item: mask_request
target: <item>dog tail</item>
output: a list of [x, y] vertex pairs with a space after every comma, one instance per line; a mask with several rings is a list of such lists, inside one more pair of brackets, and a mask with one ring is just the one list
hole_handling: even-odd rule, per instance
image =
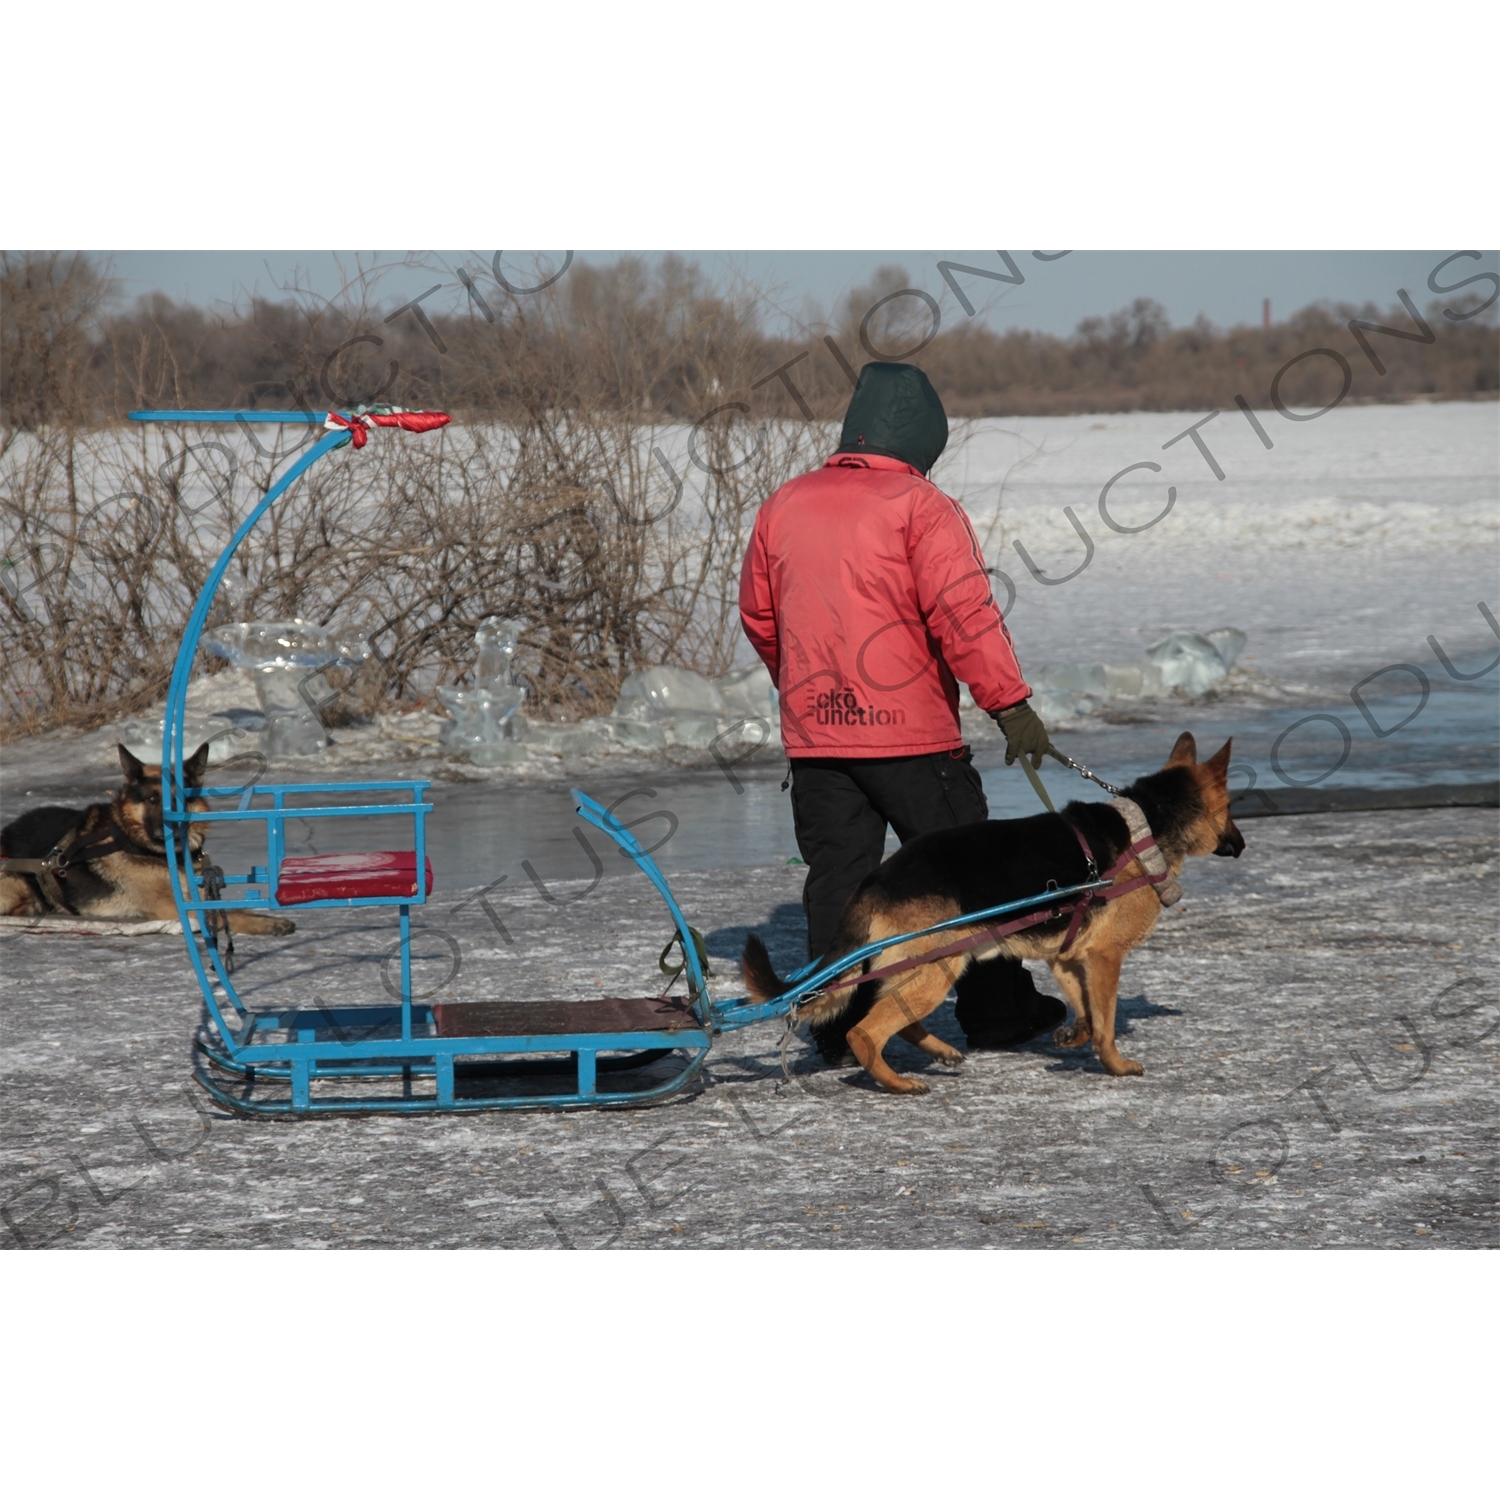
[[763, 940], [752, 932], [746, 939], [741, 961], [743, 977], [751, 998], [761, 1004], [786, 992], [792, 986], [776, 974], [768, 951]]
[[[776, 974], [768, 952], [760, 937], [752, 933], [747, 938], [742, 955], [742, 972], [750, 997], [760, 1003], [776, 998], [793, 986]], [[843, 915], [835, 940], [818, 964], [821, 968], [835, 961], [843, 954], [853, 952], [865, 943], [869, 920], [863, 903], [852, 902]], [[816, 996], [799, 1007], [800, 1015], [816, 1024], [832, 1019], [846, 1009], [857, 992], [857, 987], [849, 986], [832, 992]], [[837, 977], [844, 980], [855, 972], [852, 966], [848, 972]]]

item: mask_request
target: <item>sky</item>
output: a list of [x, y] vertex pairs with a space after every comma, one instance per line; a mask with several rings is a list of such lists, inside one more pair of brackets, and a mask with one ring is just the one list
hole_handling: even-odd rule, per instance
[[[1030, 250], [1009, 252], [1022, 282], [1014, 285], [953, 272], [983, 320], [996, 329], [1021, 328], [1061, 335], [1071, 333], [1082, 318], [1111, 313], [1144, 296], [1163, 304], [1175, 326], [1188, 324], [1201, 314], [1220, 327], [1260, 323], [1266, 297], [1276, 320], [1317, 300], [1394, 305], [1398, 289], [1407, 289], [1420, 308], [1433, 299], [1426, 277], [1452, 250], [1417, 251], [1077, 251], [1046, 261]], [[96, 252], [111, 265], [126, 299], [154, 291], [205, 307], [241, 304], [252, 294], [277, 297], [295, 281], [323, 296], [337, 294], [343, 273], [359, 264], [383, 266], [380, 299], [393, 307], [433, 286], [434, 272], [403, 264], [406, 252], [256, 251], [154, 251]], [[810, 321], [832, 311], [851, 289], [868, 284], [879, 265], [899, 265], [942, 304], [945, 319], [963, 315], [938, 266], [945, 260], [1011, 275], [996, 251], [684, 251], [680, 252], [725, 287], [745, 278], [772, 290], [772, 302], [791, 319]], [[518, 286], [564, 264], [564, 252], [503, 252], [502, 271]], [[491, 264], [494, 251], [414, 252], [478, 270]], [[1440, 278], [1448, 285], [1498, 264], [1492, 251], [1479, 260], [1456, 260]], [[461, 303], [467, 295], [453, 276], [427, 306]], [[616, 252], [578, 251], [575, 262], [607, 264]]]

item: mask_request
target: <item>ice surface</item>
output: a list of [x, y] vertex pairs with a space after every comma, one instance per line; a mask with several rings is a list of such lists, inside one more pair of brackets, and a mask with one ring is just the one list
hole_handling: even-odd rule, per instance
[[[6, 1213], [0, 1247], [52, 1241], [52, 1251], [178, 1248], [642, 1249], [1019, 1248], [1267, 1249], [1332, 1246], [1494, 1248], [1494, 1042], [1480, 1039], [1494, 1017], [1491, 986], [1497, 849], [1494, 811], [1454, 809], [1256, 820], [1245, 858], [1191, 860], [1186, 898], [1127, 960], [1119, 1004], [1121, 1047], [1146, 1065], [1142, 1079], [1112, 1082], [1086, 1052], [1061, 1052], [1046, 1038], [1007, 1052], [975, 1052], [953, 1073], [897, 1041], [890, 1060], [931, 1084], [930, 1096], [893, 1101], [854, 1070], [822, 1069], [807, 1039], [767, 1022], [715, 1038], [700, 1089], [658, 1111], [361, 1117], [253, 1125], [195, 1111], [189, 1074], [196, 1003], [180, 937], [5, 936]], [[584, 829], [604, 868], [596, 890], [565, 785], [505, 797], [505, 816], [478, 831], [475, 811], [497, 802], [490, 786], [452, 789], [483, 852], [465, 891], [436, 852], [437, 893], [414, 917], [414, 989], [457, 998], [555, 1001], [659, 991], [658, 956], [672, 925], [653, 886], [592, 829]], [[701, 867], [677, 865], [671, 883], [683, 911], [706, 934], [716, 1000], [742, 993], [735, 963], [750, 930], [764, 936], [779, 973], [806, 961], [802, 867], [781, 862], [796, 846], [771, 844], [754, 868], [730, 868], [739, 794], [714, 770], [697, 784], [619, 807], [627, 823], [670, 807], [684, 830], [654, 856], [667, 864], [695, 827], [715, 830]], [[299, 909], [294, 937], [236, 939], [257, 1005], [387, 1003], [394, 912]], [[731, 1339], [744, 1296], [729, 1292], [707, 1317]], [[545, 802], [559, 829], [556, 844], [537, 839], [527, 814]], [[925, 1023], [946, 1041], [964, 1044], [949, 1003]], [[667, 832], [659, 816], [637, 829], [649, 847]], [[1321, 1063], [1316, 1097], [1296, 1090]], [[610, 803], [635, 782], [595, 792]]]
[[[1315, 421], [1291, 424], [1273, 411], [1259, 417], [1276, 445], [1269, 452], [1235, 410], [1224, 412], [1200, 431], [1227, 475], [1219, 482], [1190, 443], [1161, 447], [1204, 413], [1149, 413], [982, 421], [957, 429], [932, 478], [967, 509], [996, 578], [1009, 629], [1029, 682], [1046, 663], [1130, 661], [1171, 631], [1232, 621], [1253, 640], [1239, 662], [1289, 688], [1343, 695], [1363, 676], [1387, 662], [1433, 660], [1424, 643], [1429, 633], [1465, 652], [1481, 649], [1490, 638], [1475, 601], [1493, 601], [1500, 536], [1500, 440], [1493, 402], [1342, 407]], [[1168, 484], [1178, 489], [1171, 514], [1145, 531], [1125, 536], [1106, 527], [1097, 509], [1101, 487], [1127, 466], [1150, 460], [1164, 468], [1130, 474], [1110, 489], [1108, 512], [1123, 525], [1143, 526], [1163, 509]], [[1084, 562], [1084, 549], [1063, 512], [1070, 505], [1096, 548], [1090, 565], [1065, 585], [1035, 579], [1015, 549], [1018, 539], [1045, 575], [1061, 576]]]

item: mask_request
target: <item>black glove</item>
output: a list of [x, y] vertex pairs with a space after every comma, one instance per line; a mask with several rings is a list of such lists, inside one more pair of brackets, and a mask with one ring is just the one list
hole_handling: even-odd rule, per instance
[[1018, 756], [1030, 757], [1032, 770], [1039, 770], [1043, 756], [1049, 754], [1061, 761], [1062, 756], [1051, 743], [1045, 725], [1027, 700], [1009, 708], [997, 711], [992, 714], [1007, 740], [1006, 765], [1012, 765]]

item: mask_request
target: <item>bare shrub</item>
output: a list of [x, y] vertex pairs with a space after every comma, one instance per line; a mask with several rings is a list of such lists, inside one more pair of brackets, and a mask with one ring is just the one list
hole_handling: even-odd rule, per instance
[[[520, 667], [533, 711], [566, 719], [609, 710], [627, 673], [663, 661], [717, 673], [731, 665], [739, 638], [736, 579], [756, 507], [779, 483], [815, 463], [824, 434], [802, 422], [749, 420], [749, 385], [761, 373], [759, 336], [748, 310], [705, 294], [693, 275], [670, 263], [649, 279], [631, 262], [532, 305], [492, 288], [493, 320], [449, 331], [459, 354], [442, 383], [470, 414], [463, 423], [421, 438], [380, 432], [363, 451], [345, 449], [320, 463], [263, 520], [235, 557], [209, 620], [294, 617], [365, 631], [379, 655], [352, 695], [367, 709], [392, 698], [417, 699], [468, 670], [478, 621], [496, 613], [524, 622]], [[310, 428], [113, 428], [83, 432], [48, 425], [13, 442], [0, 477], [7, 563], [0, 615], [5, 733], [61, 722], [95, 722], [161, 696], [191, 602], [219, 551]], [[283, 391], [352, 384], [366, 369], [318, 353], [331, 333], [352, 347], [365, 323], [347, 309], [308, 308], [301, 318], [299, 360]], [[158, 320], [135, 329], [136, 401], [191, 402]], [[420, 364], [394, 394], [406, 406], [437, 404]], [[675, 418], [674, 408], [704, 413], [696, 424]]]

